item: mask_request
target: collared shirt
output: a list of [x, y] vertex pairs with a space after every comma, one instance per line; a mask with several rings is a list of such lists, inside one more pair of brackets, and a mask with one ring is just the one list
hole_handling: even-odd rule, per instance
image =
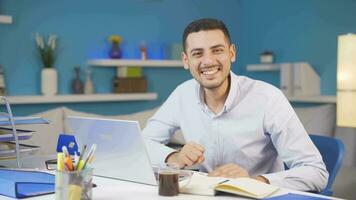
[[[205, 146], [205, 165], [213, 169], [223, 164], [235, 163], [247, 170], [251, 176], [262, 175], [269, 180], [271, 184], [300, 191], [320, 191], [327, 185], [328, 173], [319, 152], [313, 144], [307, 133], [290, 104], [281, 91], [275, 87], [267, 83], [236, 75], [230, 71], [230, 90], [222, 110], [216, 114], [210, 110], [204, 102], [203, 90], [197, 81], [193, 79], [185, 82], [177, 87], [161, 107], [148, 122], [143, 132], [145, 139], [149, 156], [154, 164], [164, 163], [166, 156], [175, 151], [165, 145], [170, 139], [176, 130], [181, 129], [186, 142], [195, 142]], [[288, 166], [290, 170], [284, 170], [284, 163]]]

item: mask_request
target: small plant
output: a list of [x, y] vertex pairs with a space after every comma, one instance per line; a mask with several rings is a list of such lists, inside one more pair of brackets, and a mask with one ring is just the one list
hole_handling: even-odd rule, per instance
[[122, 40], [121, 36], [117, 35], [110, 35], [109, 37], [109, 41], [114, 45], [119, 45], [120, 44]]
[[42, 36], [38, 33], [36, 33], [36, 43], [39, 54], [44, 68], [53, 68], [56, 58], [56, 44], [57, 36], [53, 34], [52, 34], [48, 37], [48, 41], [46, 43], [44, 37]]

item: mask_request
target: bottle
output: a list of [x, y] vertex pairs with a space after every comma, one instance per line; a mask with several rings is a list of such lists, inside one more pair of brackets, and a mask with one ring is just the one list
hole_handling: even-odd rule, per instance
[[75, 75], [73, 76], [75, 76], [73, 80], [72, 81], [72, 93], [75, 94], [83, 94], [84, 90], [83, 92], [83, 83], [80, 77], [80, 67], [78, 66], [74, 68]]
[[1, 65], [0, 68], [0, 96], [5, 96], [6, 94], [5, 80], [4, 75], [4, 71]]
[[84, 86], [84, 94], [93, 94], [94, 92], [94, 88], [93, 83], [91, 77], [91, 72], [92, 71], [88, 70], [86, 72], [86, 78]]
[[141, 42], [140, 47], [141, 60], [147, 60], [148, 59], [147, 52], [147, 48], [145, 42]]
[[113, 80], [113, 92], [115, 93], [119, 93], [119, 77], [115, 76]]

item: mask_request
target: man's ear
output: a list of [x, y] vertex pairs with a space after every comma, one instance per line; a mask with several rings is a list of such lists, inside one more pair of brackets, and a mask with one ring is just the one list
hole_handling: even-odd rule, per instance
[[184, 51], [181, 53], [181, 57], [183, 62], [184, 69], [188, 70], [189, 69], [188, 60], [188, 56], [186, 55]]
[[234, 63], [236, 60], [236, 54], [237, 56], [236, 50], [236, 46], [233, 44], [231, 44], [230, 49], [230, 59], [231, 63]]

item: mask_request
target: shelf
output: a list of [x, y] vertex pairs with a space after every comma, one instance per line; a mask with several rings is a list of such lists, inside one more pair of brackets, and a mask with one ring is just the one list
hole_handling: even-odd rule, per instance
[[0, 15], [0, 24], [11, 24], [12, 22], [12, 16], [4, 15]]
[[289, 101], [293, 102], [308, 103], [336, 103], [336, 96], [298, 96], [299, 97], [295, 96], [291, 97], [287, 97]]
[[181, 69], [183, 65], [182, 61], [178, 60], [145, 60], [125, 59], [95, 59], [93, 60], [89, 60], [88, 64], [93, 66], [102, 67], [128, 67], [132, 66], [139, 67], [156, 67], [163, 68], [161, 67], [172, 68], [181, 67]]
[[9, 96], [7, 97], [9, 101], [12, 105], [17, 104], [28, 104], [61, 103], [72, 103], [95, 102], [106, 102], [129, 101], [136, 101], [153, 100], [157, 100], [157, 93], [128, 93], [126, 94], [98, 94], [84, 95], [80, 94], [76, 95], [66, 95], [44, 96]]
[[280, 65], [278, 64], [249, 64], [248, 66], [247, 64], [246, 70], [249, 71], [276, 71], [280, 70]]

